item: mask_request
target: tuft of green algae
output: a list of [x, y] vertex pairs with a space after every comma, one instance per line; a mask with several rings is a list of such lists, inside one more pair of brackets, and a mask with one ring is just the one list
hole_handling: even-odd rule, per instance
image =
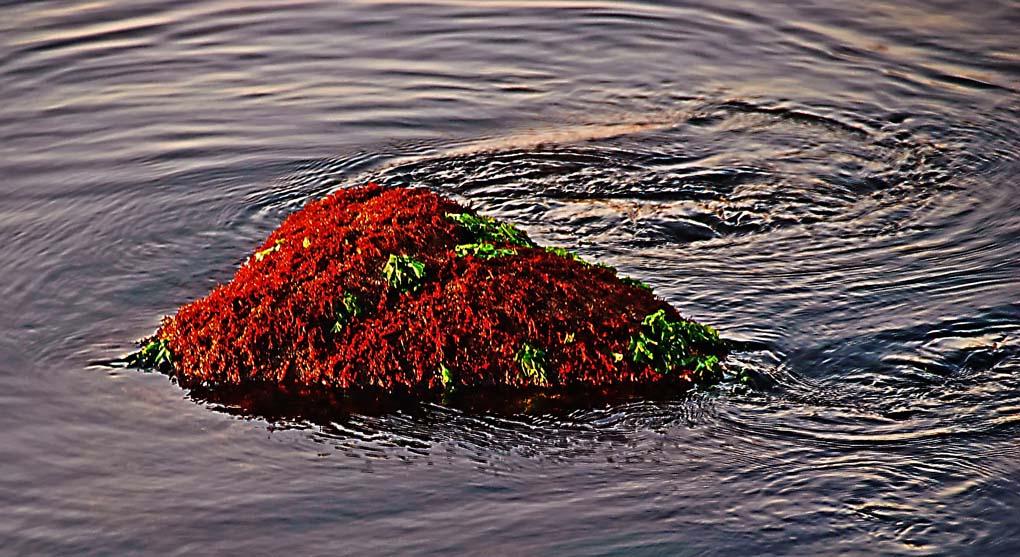
[[520, 367], [522, 378], [530, 381], [536, 385], [544, 386], [548, 385], [548, 377], [546, 369], [546, 352], [543, 350], [528, 343], [523, 343], [514, 358]]
[[402, 292], [413, 292], [419, 289], [425, 278], [425, 264], [407, 255], [390, 254], [388, 260], [382, 270], [383, 277], [389, 286]]
[[714, 328], [691, 321], [672, 321], [667, 318], [665, 310], [660, 310], [643, 318], [640, 330], [632, 336], [629, 351], [635, 363], [648, 363], [657, 371], [664, 374], [680, 370], [688, 370], [698, 378], [705, 380], [716, 379], [721, 375], [718, 356], [712, 353], [720, 350], [721, 343], [718, 333]]
[[642, 281], [628, 277], [619, 277], [621, 282], [627, 285], [632, 286], [643, 289], [649, 291], [653, 291], [652, 287]]
[[438, 369], [440, 380], [445, 391], [452, 392], [455, 388], [455, 380], [453, 372], [446, 364], [441, 362]]
[[273, 246], [259, 251], [254, 254], [255, 260], [260, 262], [268, 256], [275, 252], [279, 251], [285, 242], [285, 239], [277, 239]]
[[152, 338], [143, 344], [141, 349], [129, 355], [125, 358], [125, 362], [132, 367], [145, 368], [166, 371], [172, 369], [174, 358], [166, 340], [156, 338]]
[[553, 246], [547, 246], [543, 249], [548, 252], [561, 257], [579, 262], [587, 267], [593, 265], [590, 263], [574, 252], [565, 249], [565, 248]]
[[497, 248], [491, 243], [474, 243], [470, 244], [462, 244], [455, 246], [455, 252], [458, 257], [474, 256], [483, 259], [492, 259], [502, 257], [517, 255], [517, 250], [510, 248]]
[[504, 243], [524, 247], [536, 247], [524, 232], [511, 223], [499, 221], [493, 218], [465, 213], [446, 213], [445, 217], [456, 222], [468, 230], [479, 243]]
[[335, 320], [331, 330], [335, 334], [341, 333], [349, 322], [362, 313], [362, 309], [356, 296], [350, 292], [345, 292], [342, 298], [337, 305], [335, 312]]

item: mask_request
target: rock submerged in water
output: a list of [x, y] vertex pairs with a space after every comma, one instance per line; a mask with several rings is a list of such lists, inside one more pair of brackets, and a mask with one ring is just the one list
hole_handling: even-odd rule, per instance
[[423, 398], [476, 388], [561, 390], [574, 388], [681, 387], [718, 382], [725, 345], [714, 329], [686, 319], [642, 283], [618, 276], [614, 268], [590, 263], [563, 249], [537, 246], [516, 226], [488, 218], [426, 190], [369, 185], [336, 192], [293, 213], [239, 269], [232, 281], [165, 318], [160, 328], [127, 362], [171, 373], [184, 383], [211, 386], [273, 386], [291, 389], [324, 389], [346, 393], [401, 393]]

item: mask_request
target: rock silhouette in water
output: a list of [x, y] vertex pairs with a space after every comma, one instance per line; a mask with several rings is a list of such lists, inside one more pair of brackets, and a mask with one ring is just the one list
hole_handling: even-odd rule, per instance
[[406, 393], [421, 397], [477, 387], [553, 389], [677, 385], [718, 382], [725, 349], [715, 330], [686, 319], [639, 281], [619, 277], [613, 268], [590, 263], [563, 249], [539, 247], [516, 226], [490, 219], [426, 190], [370, 186], [344, 189], [309, 204], [286, 219], [239, 269], [232, 281], [165, 318], [159, 330], [128, 361], [139, 366], [160, 368], [185, 382], [215, 385], [263, 385], [368, 392]]

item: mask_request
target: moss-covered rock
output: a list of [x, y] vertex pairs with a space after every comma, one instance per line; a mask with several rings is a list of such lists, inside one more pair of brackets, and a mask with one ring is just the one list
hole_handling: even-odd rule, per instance
[[427, 190], [371, 186], [341, 190], [294, 213], [257, 248], [231, 281], [165, 319], [160, 328], [129, 361], [140, 366], [159, 367], [183, 380], [208, 385], [268, 385], [350, 391], [399, 392], [423, 397], [479, 387], [558, 389], [639, 385], [683, 385], [718, 382], [725, 348], [714, 329], [685, 319], [641, 282], [617, 276], [615, 269], [590, 263], [563, 249], [538, 247], [515, 225], [487, 218]]

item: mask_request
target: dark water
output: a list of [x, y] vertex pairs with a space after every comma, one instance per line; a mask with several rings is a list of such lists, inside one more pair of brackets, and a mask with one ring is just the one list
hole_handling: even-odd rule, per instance
[[[748, 2], [457, 2], [98, 1], [92, 2], [6, 2], [0, 20], [0, 554], [530, 555], [1020, 554], [1020, 33], [1020, 4], [1013, 2], [795, 2], [785, 6]], [[730, 385], [669, 402], [639, 402], [553, 415], [476, 414], [435, 406], [318, 424], [300, 419], [272, 421], [194, 399], [165, 377], [88, 364], [125, 353], [165, 315], [231, 277], [237, 265], [289, 212], [335, 188], [367, 181], [429, 186], [524, 225], [537, 241], [568, 246], [644, 280], [683, 311], [757, 347], [734, 362], [775, 379], [775, 388], [747, 392]]]

